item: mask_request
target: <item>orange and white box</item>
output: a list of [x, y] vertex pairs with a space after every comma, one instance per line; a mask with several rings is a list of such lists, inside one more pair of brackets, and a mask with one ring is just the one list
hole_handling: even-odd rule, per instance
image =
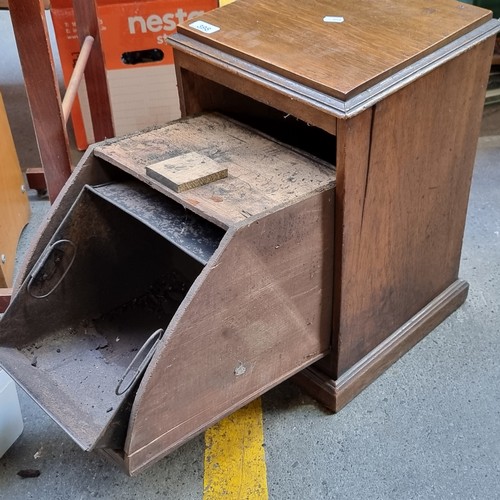
[[[97, 0], [97, 7], [115, 135], [119, 136], [152, 126], [159, 125], [180, 117], [180, 111], [172, 49], [167, 42], [167, 37], [174, 32], [178, 23], [188, 20], [218, 6], [217, 0], [147, 0], [128, 2], [117, 0]], [[71, 0], [51, 0], [51, 12], [65, 83], [69, 82], [80, 48]], [[82, 150], [94, 141], [86, 89], [83, 81], [71, 115], [77, 147]]]

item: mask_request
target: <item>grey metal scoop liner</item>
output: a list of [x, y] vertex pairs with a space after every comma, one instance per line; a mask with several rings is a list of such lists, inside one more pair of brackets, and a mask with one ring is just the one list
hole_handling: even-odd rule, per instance
[[224, 231], [197, 216], [140, 182], [128, 181], [84, 188], [26, 279], [0, 323], [0, 363], [45, 411], [50, 414], [83, 449], [122, 447], [128, 424], [128, 418], [139, 379], [167, 327], [194, 281], [219, 244]]

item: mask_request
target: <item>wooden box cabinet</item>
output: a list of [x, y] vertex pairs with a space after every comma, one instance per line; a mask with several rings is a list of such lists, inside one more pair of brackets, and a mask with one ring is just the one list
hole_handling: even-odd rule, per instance
[[[85, 450], [99, 450], [122, 464], [128, 473], [136, 474], [221, 418], [291, 376], [334, 412], [344, 405], [465, 300], [468, 283], [457, 278], [469, 188], [494, 37], [500, 26], [487, 11], [450, 0], [385, 1], [305, 0], [301, 2], [240, 0], [185, 24], [172, 36], [183, 118], [164, 127], [91, 146], [59, 196], [23, 263], [12, 304], [0, 322], [0, 363]], [[165, 164], [185, 168], [195, 156], [201, 165], [216, 163], [228, 176], [178, 193], [157, 176]]]
[[333, 324], [330, 353], [325, 359], [297, 375], [294, 379], [332, 410], [337, 411], [460, 305], [466, 299], [468, 284], [458, 277], [460, 257], [469, 190], [490, 63], [499, 22], [492, 19], [492, 12], [450, 0], [422, 0], [398, 2], [305, 0], [301, 2], [250, 0], [241, 0], [202, 16], [196, 23], [183, 24], [172, 38], [184, 116], [217, 109], [332, 163], [336, 167], [333, 294]]

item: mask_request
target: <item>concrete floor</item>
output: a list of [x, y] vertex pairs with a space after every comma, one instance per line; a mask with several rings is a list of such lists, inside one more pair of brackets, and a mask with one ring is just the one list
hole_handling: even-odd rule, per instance
[[[263, 397], [265, 441], [269, 497], [275, 499], [500, 499], [500, 136], [500, 111], [499, 107], [486, 109], [475, 169], [463, 250], [461, 276], [470, 282], [470, 295], [465, 304], [337, 415], [329, 414], [291, 383], [284, 383]], [[0, 460], [0, 499], [134, 499], [163, 498], [185, 500], [202, 498], [204, 439], [199, 436], [136, 478], [128, 478], [114, 465], [93, 454], [85, 453], [20, 390], [20, 397], [25, 427], [22, 436]], [[0, 13], [0, 33], [2, 41], [0, 56], [0, 90], [4, 97], [22, 165], [33, 166], [39, 162], [7, 11]], [[49, 203], [32, 192], [30, 196], [34, 215], [20, 242], [20, 255], [45, 214]], [[36, 479], [20, 479], [15, 473], [26, 468], [38, 468], [42, 474]]]

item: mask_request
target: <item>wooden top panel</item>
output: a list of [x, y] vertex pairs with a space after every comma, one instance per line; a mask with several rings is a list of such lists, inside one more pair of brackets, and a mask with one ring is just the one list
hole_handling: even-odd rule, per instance
[[[214, 114], [209, 114], [173, 122], [161, 128], [101, 144], [95, 147], [94, 155], [103, 159], [140, 179], [199, 215], [226, 229], [248, 218], [333, 185], [335, 178], [333, 166], [289, 148], [224, 117]], [[177, 158], [181, 161], [184, 154], [195, 152], [212, 160], [228, 170], [228, 177], [178, 193], [146, 174], [147, 167], [166, 160]]]
[[[338, 0], [334, 3], [330, 0], [238, 0], [233, 3], [205, 14], [198, 19], [217, 27], [218, 31], [206, 33], [192, 26], [193, 20], [178, 27], [178, 32], [208, 44], [219, 49], [338, 98], [345, 99], [353, 96], [489, 20], [492, 16], [490, 11], [452, 0]], [[324, 22], [325, 16], [343, 17], [343, 22]]]

